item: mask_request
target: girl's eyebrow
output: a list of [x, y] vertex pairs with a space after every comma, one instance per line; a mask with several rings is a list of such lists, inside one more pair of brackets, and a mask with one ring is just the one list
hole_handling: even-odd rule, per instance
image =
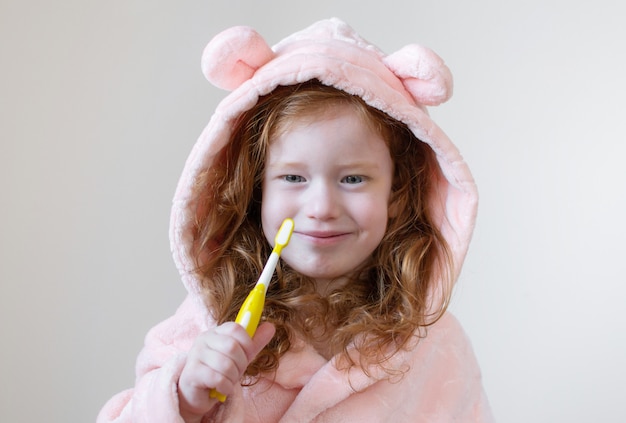
[[299, 161], [286, 161], [279, 160], [275, 161], [268, 161], [267, 166], [269, 168], [294, 168], [301, 167], [305, 165], [305, 162]]
[[[378, 161], [372, 160], [359, 160], [357, 161], [348, 161], [336, 163], [333, 167], [342, 168], [369, 168], [373, 167], [377, 168], [381, 166]], [[297, 167], [304, 166], [308, 163], [304, 160], [296, 161], [287, 161], [277, 160], [275, 161], [268, 161], [267, 167]]]
[[358, 161], [346, 162], [338, 163], [337, 166], [340, 167], [350, 167], [361, 168], [376, 167], [376, 168], [380, 167], [380, 165], [378, 161], [372, 160], [360, 160]]

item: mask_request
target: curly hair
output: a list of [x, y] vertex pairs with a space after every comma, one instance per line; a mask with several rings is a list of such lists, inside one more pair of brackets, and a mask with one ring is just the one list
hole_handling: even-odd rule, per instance
[[[198, 179], [195, 186], [198, 204], [195, 234], [197, 242], [197, 274], [201, 281], [206, 301], [218, 323], [234, 320], [240, 306], [255, 283], [271, 251], [261, 228], [261, 187], [268, 145], [279, 132], [287, 129], [290, 122], [320, 118], [335, 105], [349, 105], [386, 141], [394, 163], [390, 205], [392, 210], [383, 239], [370, 258], [351, 279], [348, 284], [323, 297], [316, 292], [314, 282], [281, 261], [269, 287], [263, 319], [273, 323], [277, 330], [273, 339], [248, 367], [246, 374], [252, 381], [261, 373], [275, 371], [281, 356], [292, 347], [297, 337], [313, 342], [321, 340], [332, 349], [329, 353], [339, 356], [338, 364], [347, 369], [358, 364], [365, 372], [370, 365], [383, 365], [393, 354], [424, 335], [424, 329], [442, 316], [449, 303], [453, 281], [451, 260], [447, 244], [431, 217], [428, 202], [440, 172], [432, 149], [416, 138], [406, 125], [365, 103], [361, 98], [315, 81], [279, 88], [259, 99], [257, 104], [238, 119], [229, 143], [219, 152], [211, 168]], [[433, 297], [432, 291], [443, 292], [441, 296]], [[353, 347], [359, 354], [351, 354]]]

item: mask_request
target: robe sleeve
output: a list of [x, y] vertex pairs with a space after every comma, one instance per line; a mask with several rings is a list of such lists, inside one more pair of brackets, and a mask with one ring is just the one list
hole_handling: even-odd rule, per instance
[[177, 383], [186, 361], [187, 354], [197, 336], [207, 328], [209, 316], [188, 296], [174, 315], [151, 329], [146, 336], [144, 346], [137, 359], [135, 387], [121, 392], [114, 396], [107, 402], [98, 415], [97, 423], [113, 422], [118, 423], [128, 423], [151, 422], [184, 423], [179, 413]]

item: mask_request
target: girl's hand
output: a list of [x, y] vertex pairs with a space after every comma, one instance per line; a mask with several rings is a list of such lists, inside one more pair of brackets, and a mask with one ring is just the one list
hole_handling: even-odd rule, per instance
[[217, 400], [209, 397], [209, 393], [212, 388], [227, 396], [233, 393], [240, 381], [248, 365], [271, 339], [276, 331], [272, 324], [265, 322], [258, 327], [255, 336], [251, 339], [243, 327], [233, 322], [227, 322], [198, 336], [189, 354], [178, 383], [179, 406], [181, 415], [186, 422], [200, 422], [203, 416], [216, 406]]

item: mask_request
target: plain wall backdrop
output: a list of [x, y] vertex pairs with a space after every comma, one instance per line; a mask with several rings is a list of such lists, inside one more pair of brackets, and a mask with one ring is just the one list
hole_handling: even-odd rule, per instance
[[253, 25], [271, 44], [317, 20], [337, 15], [389, 54], [413, 41], [433, 48], [448, 64], [455, 76], [455, 94], [450, 101], [430, 112], [461, 150], [476, 178], [481, 196], [478, 225], [451, 307], [472, 338], [497, 421], [509, 423], [626, 422], [626, 315], [626, 277], [624, 273], [626, 198], [625, 142], [626, 33], [620, 1], [601, 0], [592, 2], [547, 0], [507, 1], [280, 1], [30, 0], [0, 0], [0, 422], [90, 422], [110, 396], [134, 385], [134, 362], [149, 328], [173, 313], [185, 294], [169, 253], [168, 228], [170, 202], [186, 156], [224, 93], [205, 81], [198, 67], [203, 47], [217, 32], [237, 24]]

